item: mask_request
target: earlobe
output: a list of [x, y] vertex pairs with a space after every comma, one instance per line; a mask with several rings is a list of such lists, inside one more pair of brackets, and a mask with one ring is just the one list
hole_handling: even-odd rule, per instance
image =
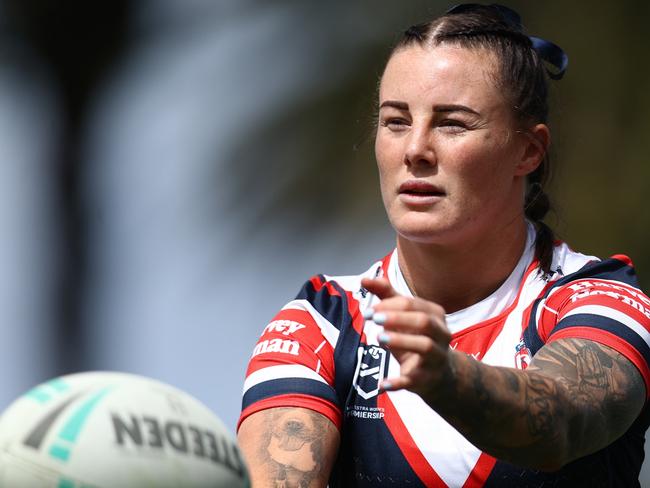
[[537, 124], [521, 133], [525, 138], [524, 150], [516, 168], [516, 172], [517, 176], [524, 176], [533, 172], [543, 161], [550, 144], [550, 132], [547, 124]]

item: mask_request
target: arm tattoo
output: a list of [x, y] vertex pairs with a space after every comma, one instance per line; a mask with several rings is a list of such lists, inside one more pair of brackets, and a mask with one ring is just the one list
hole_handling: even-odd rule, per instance
[[536, 355], [531, 364], [531, 371], [538, 371], [545, 376], [557, 379], [557, 383], [565, 390], [566, 407], [569, 411], [578, 413], [569, 424], [571, 447], [577, 454], [595, 450], [589, 446], [604, 446], [619, 436], [627, 429], [638, 413], [645, 400], [645, 385], [639, 372], [631, 362], [619, 353], [608, 347], [592, 341], [579, 339], [562, 339], [548, 344]]
[[538, 375], [532, 375], [527, 383], [525, 388], [526, 394], [526, 403], [528, 407], [526, 417], [528, 430], [533, 438], [544, 437], [551, 438], [555, 436], [554, 429], [557, 418], [557, 413], [554, 408], [553, 401], [557, 396], [557, 392], [552, 382], [547, 379]]
[[645, 401], [645, 386], [640, 373], [629, 360], [609, 347], [588, 340], [576, 339], [560, 339], [545, 346], [537, 353], [528, 369], [524, 371], [509, 368], [488, 366], [466, 357], [456, 360], [457, 373], [445, 388], [445, 394], [432, 400], [429, 404], [478, 447], [497, 457], [520, 465], [553, 469], [568, 461], [588, 454], [608, 445], [625, 432], [639, 413]]
[[270, 488], [308, 488], [313, 481], [328, 475], [323, 473], [324, 466], [329, 466], [328, 458], [329, 454], [326, 449], [324, 431], [335, 428], [331, 422], [318, 413], [303, 409], [287, 408], [277, 408], [261, 412], [265, 416], [264, 423], [264, 430], [261, 434], [261, 442], [257, 453], [258, 457], [269, 469]]

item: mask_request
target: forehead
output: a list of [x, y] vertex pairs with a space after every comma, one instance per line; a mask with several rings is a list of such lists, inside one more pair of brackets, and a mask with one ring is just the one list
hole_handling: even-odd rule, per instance
[[434, 47], [424, 47], [416, 45], [398, 49], [389, 59], [382, 77], [379, 90], [380, 100], [395, 99], [412, 103], [407, 99], [421, 100], [426, 103], [458, 103], [485, 109], [489, 106], [504, 105], [504, 99], [496, 83], [498, 67], [495, 55], [490, 51], [483, 49], [470, 49], [453, 45], [441, 45]]

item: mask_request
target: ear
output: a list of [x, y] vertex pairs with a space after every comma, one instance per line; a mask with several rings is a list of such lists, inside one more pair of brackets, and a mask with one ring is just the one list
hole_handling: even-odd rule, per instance
[[537, 124], [519, 133], [524, 136], [524, 144], [522, 153], [516, 167], [515, 174], [518, 176], [524, 176], [533, 172], [542, 162], [547, 152], [550, 142], [550, 132], [548, 126], [544, 124]]

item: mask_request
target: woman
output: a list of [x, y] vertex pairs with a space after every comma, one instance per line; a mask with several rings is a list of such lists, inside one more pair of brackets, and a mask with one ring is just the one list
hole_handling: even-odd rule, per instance
[[397, 236], [397, 249], [360, 276], [314, 276], [265, 329], [254, 351], [246, 379], [239, 436], [255, 486], [429, 486], [637, 486], [648, 416], [643, 413], [650, 377], [650, 300], [638, 289], [630, 259], [620, 255], [603, 261], [571, 251], [541, 221], [549, 207], [543, 186], [548, 169], [547, 151], [550, 139], [547, 117], [545, 61], [557, 67], [550, 76], [560, 78], [567, 60], [557, 45], [524, 35], [517, 14], [504, 7], [469, 4], [456, 7], [440, 18], [408, 29], [391, 54], [381, 79], [375, 149], [384, 204]]

